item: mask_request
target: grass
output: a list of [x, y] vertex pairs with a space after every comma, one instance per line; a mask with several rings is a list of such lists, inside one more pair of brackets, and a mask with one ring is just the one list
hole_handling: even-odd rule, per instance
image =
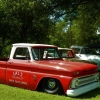
[[99, 100], [100, 98], [100, 88], [98, 88], [94, 90], [82, 95], [78, 97], [74, 97], [74, 98], [66, 96], [67, 95], [56, 95], [48, 94], [40, 92], [28, 90], [20, 88], [14, 87], [13, 87], [6, 85], [0, 84], [0, 100]]

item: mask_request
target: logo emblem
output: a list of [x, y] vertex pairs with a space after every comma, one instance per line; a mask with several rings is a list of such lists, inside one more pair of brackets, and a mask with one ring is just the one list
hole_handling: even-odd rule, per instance
[[21, 79], [22, 79], [22, 72], [18, 71], [14, 71], [16, 72], [13, 72], [12, 78]]

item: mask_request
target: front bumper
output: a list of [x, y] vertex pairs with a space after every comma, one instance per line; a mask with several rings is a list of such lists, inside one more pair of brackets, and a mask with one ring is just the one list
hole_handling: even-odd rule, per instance
[[90, 91], [95, 89], [99, 87], [100, 85], [100, 83], [98, 82], [93, 82], [95, 83], [88, 84], [80, 87], [76, 89], [70, 89], [66, 91], [66, 94], [69, 96], [73, 97], [78, 96]]

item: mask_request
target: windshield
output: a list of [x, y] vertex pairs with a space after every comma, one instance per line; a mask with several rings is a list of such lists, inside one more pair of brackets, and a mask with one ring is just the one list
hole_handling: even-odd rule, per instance
[[32, 48], [32, 55], [35, 60], [39, 60], [52, 59], [61, 59], [60, 55], [59, 54], [58, 49], [54, 48], [50, 48], [45, 47], [41, 48]]
[[96, 55], [97, 53], [95, 49], [83, 48], [81, 52], [83, 54], [89, 54]]
[[72, 50], [59, 50], [60, 54], [61, 54], [62, 58], [74, 58], [74, 54], [73, 54]]

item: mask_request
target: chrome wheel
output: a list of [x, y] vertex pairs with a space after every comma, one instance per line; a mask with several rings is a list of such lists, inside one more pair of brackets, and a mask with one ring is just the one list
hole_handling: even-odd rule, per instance
[[42, 88], [44, 92], [52, 94], [58, 94], [62, 92], [62, 88], [60, 82], [58, 80], [51, 78], [49, 79], [44, 79], [42, 84]]

